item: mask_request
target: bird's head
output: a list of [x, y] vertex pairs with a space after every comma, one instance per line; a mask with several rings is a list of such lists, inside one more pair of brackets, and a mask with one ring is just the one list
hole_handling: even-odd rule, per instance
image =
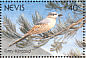
[[58, 16], [62, 16], [62, 14], [58, 14], [55, 12], [50, 12], [47, 17], [50, 18], [56, 19]]

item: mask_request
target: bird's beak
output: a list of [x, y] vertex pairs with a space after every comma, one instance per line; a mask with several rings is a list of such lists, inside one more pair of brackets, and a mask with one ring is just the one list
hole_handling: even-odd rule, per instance
[[57, 15], [60, 16], [64, 16], [61, 14]]

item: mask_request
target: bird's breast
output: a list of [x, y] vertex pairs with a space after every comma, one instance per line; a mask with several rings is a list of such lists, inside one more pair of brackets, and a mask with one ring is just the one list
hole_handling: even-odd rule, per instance
[[50, 21], [52, 22], [48, 23], [50, 29], [54, 27], [56, 22], [57, 21]]

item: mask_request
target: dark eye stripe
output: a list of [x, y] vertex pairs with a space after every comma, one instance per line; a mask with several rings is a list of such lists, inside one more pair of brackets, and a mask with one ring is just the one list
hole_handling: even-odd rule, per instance
[[58, 14], [52, 14], [53, 16]]
[[56, 14], [48, 14], [51, 15], [58, 15]]
[[54, 14], [50, 13], [49, 15], [56, 15], [58, 14]]
[[53, 14], [56, 15], [58, 14]]

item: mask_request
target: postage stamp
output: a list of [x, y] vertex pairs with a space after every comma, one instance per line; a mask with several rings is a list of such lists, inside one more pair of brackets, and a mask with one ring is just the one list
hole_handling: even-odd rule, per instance
[[5, 56], [86, 56], [85, 54], [86, 54], [85, 50], [86, 44], [86, 38], [85, 34], [86, 30], [85, 29], [86, 17], [85, 13], [86, 15], [86, 2], [84, 1], [58, 1], [54, 0], [56, 1], [0, 1], [0, 31], [0, 44], [1, 50], [0, 55]]

